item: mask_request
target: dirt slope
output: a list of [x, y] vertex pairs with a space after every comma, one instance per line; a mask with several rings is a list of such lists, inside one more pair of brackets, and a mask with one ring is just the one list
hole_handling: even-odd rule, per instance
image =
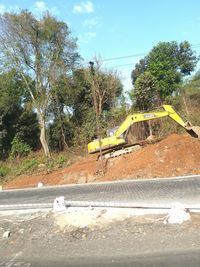
[[158, 143], [146, 146], [142, 150], [113, 159], [109, 159], [106, 166], [106, 172], [104, 176], [100, 175], [98, 171], [101, 169], [100, 162], [96, 162], [96, 156], [89, 156], [88, 158], [81, 161], [66, 168], [60, 169], [51, 173], [41, 175], [25, 177], [19, 177], [12, 181], [5, 184], [5, 187], [10, 188], [19, 187], [36, 186], [38, 182], [42, 182], [46, 185], [58, 184], [81, 183], [104, 181], [109, 181], [121, 179], [130, 179], [163, 177], [187, 175], [196, 174], [200, 174], [200, 140], [187, 136], [176, 134], [172, 134]]

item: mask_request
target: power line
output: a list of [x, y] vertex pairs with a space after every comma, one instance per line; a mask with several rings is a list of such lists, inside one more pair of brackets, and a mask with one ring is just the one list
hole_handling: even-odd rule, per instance
[[134, 57], [137, 57], [146, 55], [146, 53], [142, 53], [140, 54], [136, 54], [124, 56], [111, 58], [103, 59], [102, 62], [110, 61], [122, 59]]
[[136, 62], [132, 62], [134, 63], [129, 63], [125, 64], [117, 65], [109, 67], [110, 68], [117, 68], [127, 66], [133, 65], [132, 66], [136, 64]]
[[[135, 54], [123, 56], [110, 58], [104, 59], [100, 59], [100, 62], [103, 62], [101, 63], [105, 62], [117, 60], [129, 58], [138, 57], [146, 55], [148, 53], [141, 53], [139, 54]], [[86, 63], [87, 65], [90, 60], [86, 61], [86, 59], [83, 64], [85, 65]]]
[[[123, 59], [132, 58], [137, 57], [144, 56], [148, 53], [140, 53], [138, 54], [126, 55], [118, 57], [107, 58], [99, 60], [102, 62], [102, 63], [110, 61], [120, 60]], [[116, 66], [113, 67], [121, 67], [130, 65], [134, 65], [136, 63], [128, 63], [127, 64], [123, 64]], [[200, 48], [200, 43], [198, 44], [191, 44], [191, 47], [196, 48]], [[91, 60], [86, 61], [86, 59], [83, 64], [84, 65], [89, 64], [87, 63]]]

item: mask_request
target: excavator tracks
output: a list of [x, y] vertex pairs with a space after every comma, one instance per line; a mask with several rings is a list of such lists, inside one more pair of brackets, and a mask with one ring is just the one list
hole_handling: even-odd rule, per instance
[[109, 153], [104, 154], [105, 159], [113, 158], [116, 157], [126, 154], [131, 153], [136, 151], [141, 150], [142, 146], [141, 148], [141, 145], [134, 145], [132, 146], [123, 148], [119, 150], [108, 152]]

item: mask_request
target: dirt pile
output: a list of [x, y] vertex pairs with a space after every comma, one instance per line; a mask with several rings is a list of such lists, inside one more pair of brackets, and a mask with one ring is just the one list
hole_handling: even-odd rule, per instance
[[103, 176], [98, 173], [101, 168], [101, 163], [96, 161], [96, 156], [89, 156], [88, 158], [81, 161], [66, 168], [61, 169], [45, 175], [41, 175], [25, 177], [19, 177], [13, 181], [9, 182], [5, 185], [7, 188], [33, 186], [36, 186], [38, 182], [42, 182], [46, 185], [58, 184], [81, 183], [104, 181], [109, 181], [123, 179], [131, 179], [165, 177], [187, 175], [196, 174], [200, 174], [200, 140], [187, 136], [176, 134], [172, 134], [158, 143], [146, 146], [142, 150], [116, 158], [108, 160], [106, 164], [106, 174]]
[[176, 134], [173, 134], [156, 144], [147, 146], [141, 150], [136, 152], [117, 159], [113, 163], [112, 168], [108, 168], [108, 170], [105, 178], [111, 180], [118, 177], [149, 178], [175, 176], [193, 174], [200, 174], [200, 142], [198, 139], [192, 138], [189, 136], [184, 136]]

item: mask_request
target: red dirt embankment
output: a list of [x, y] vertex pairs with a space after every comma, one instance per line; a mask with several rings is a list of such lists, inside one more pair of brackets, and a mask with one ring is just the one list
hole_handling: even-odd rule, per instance
[[175, 134], [172, 134], [156, 144], [148, 145], [139, 151], [116, 158], [110, 159], [107, 162], [105, 176], [98, 175], [98, 171], [101, 167], [101, 163], [96, 161], [96, 157], [90, 156], [83, 160], [68, 167], [60, 169], [51, 173], [47, 174], [23, 177], [19, 177], [12, 181], [6, 183], [5, 188], [12, 188], [32, 186], [37, 186], [38, 182], [42, 182], [46, 185], [77, 183], [82, 183], [104, 181], [109, 181], [123, 179], [131, 179], [165, 177], [187, 175], [200, 174], [200, 140], [187, 136]]

